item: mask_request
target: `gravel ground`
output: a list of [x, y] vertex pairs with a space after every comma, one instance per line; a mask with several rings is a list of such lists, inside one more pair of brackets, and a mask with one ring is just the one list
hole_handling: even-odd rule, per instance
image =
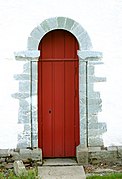
[[85, 165], [84, 167], [86, 175], [86, 176], [97, 175], [101, 175], [101, 176], [106, 174], [115, 173], [122, 173], [122, 164], [112, 165], [111, 166], [109, 165], [110, 166], [102, 164], [100, 165]]

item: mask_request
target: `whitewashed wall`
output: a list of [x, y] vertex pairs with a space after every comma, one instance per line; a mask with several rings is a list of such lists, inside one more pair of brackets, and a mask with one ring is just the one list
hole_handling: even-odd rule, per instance
[[96, 83], [95, 88], [96, 91], [101, 91], [102, 103], [103, 104], [102, 111], [99, 115], [99, 121], [105, 121], [107, 124], [108, 132], [103, 136], [104, 140], [105, 146], [112, 145], [122, 145], [122, 105], [121, 101], [122, 97], [122, 69], [122, 25], [122, 1], [120, 0], [77, 0], [66, 0], [62, 1], [58, 0], [11, 0], [1, 0], [0, 3], [0, 83], [1, 81], [0, 90], [0, 148], [12, 148], [16, 147], [17, 143], [17, 133], [23, 130], [23, 126], [17, 124], [18, 120], [17, 112], [18, 108], [18, 100], [11, 97], [11, 94], [18, 91], [18, 82], [14, 80], [13, 75], [18, 74], [22, 72], [22, 68], [23, 62], [16, 62], [14, 58], [14, 51], [19, 51], [26, 50], [27, 42], [27, 38], [32, 30], [45, 19], [56, 16], [63, 16], [68, 17], [73, 19], [82, 25], [87, 31], [92, 41], [94, 49], [100, 51], [104, 52], [104, 59], [103, 57], [104, 65], [96, 66], [96, 76], [107, 76], [107, 82], [100, 84]]

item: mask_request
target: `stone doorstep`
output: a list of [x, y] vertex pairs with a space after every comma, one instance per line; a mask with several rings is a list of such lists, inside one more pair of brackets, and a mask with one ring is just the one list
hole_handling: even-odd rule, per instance
[[41, 179], [41, 178], [46, 179], [86, 179], [86, 178], [83, 166], [52, 166], [54, 167], [48, 166], [41, 166], [43, 167], [38, 167], [38, 174], [40, 178]]
[[74, 166], [78, 165], [78, 164], [75, 158], [56, 158], [52, 159], [44, 159], [43, 162], [43, 166]]

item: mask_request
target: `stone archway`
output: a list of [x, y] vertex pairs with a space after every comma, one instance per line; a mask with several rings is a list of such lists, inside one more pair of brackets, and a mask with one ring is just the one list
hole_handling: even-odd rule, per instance
[[[28, 38], [27, 47], [27, 51], [16, 52], [15, 55], [16, 60], [25, 60], [26, 62], [25, 66], [26, 66], [28, 73], [28, 80], [26, 74], [19, 78], [21, 81], [26, 79], [30, 88], [24, 87], [27, 88], [26, 96], [22, 90], [23, 95], [18, 94], [14, 95], [17, 99], [19, 95], [19, 100], [23, 99], [26, 101], [27, 97], [29, 102], [28, 103], [29, 107], [26, 112], [28, 113], [29, 117], [28, 125], [30, 128], [23, 135], [24, 140], [25, 144], [24, 147], [38, 147], [38, 130], [37, 124], [38, 126], [37, 105], [37, 101], [36, 99], [38, 94], [37, 90], [38, 78], [37, 65], [38, 67], [38, 59], [40, 55], [38, 50], [38, 46], [41, 40], [45, 34], [52, 30], [57, 29], [62, 29], [66, 30], [70, 32], [75, 36], [78, 41], [80, 49], [77, 53], [79, 58], [79, 86], [80, 108], [80, 145], [77, 150], [77, 156], [78, 158], [82, 149], [90, 147], [103, 146], [103, 141], [101, 137], [101, 134], [106, 131], [106, 125], [103, 123], [98, 123], [98, 112], [101, 111], [101, 101], [99, 92], [95, 92], [93, 88], [94, 82], [101, 82], [106, 80], [102, 77], [95, 77], [94, 72], [94, 68], [95, 64], [101, 64], [102, 52], [92, 51], [92, 44], [89, 36], [87, 32], [83, 28], [80, 24], [73, 20], [65, 17], [55, 17], [51, 18], [45, 20], [38, 26], [33, 29]], [[27, 137], [28, 142], [25, 142]], [[15, 78], [18, 78], [17, 74]], [[26, 125], [28, 124], [23, 124]], [[81, 159], [82, 161], [82, 156]]]
[[79, 43], [80, 50], [90, 50], [92, 48], [92, 44], [90, 38], [88, 34], [85, 30], [80, 24], [73, 20], [65, 17], [57, 17], [53, 18], [50, 18], [43, 21], [40, 25], [33, 29], [31, 33], [30, 32], [30, 37], [28, 37], [28, 50], [36, 50], [38, 49], [38, 45], [41, 40], [45, 34], [52, 30], [58, 29], [62, 29], [66, 30], [70, 32], [75, 36]]

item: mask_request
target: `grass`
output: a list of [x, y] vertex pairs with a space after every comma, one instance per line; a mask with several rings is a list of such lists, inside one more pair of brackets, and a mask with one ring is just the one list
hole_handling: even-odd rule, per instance
[[92, 176], [88, 176], [87, 179], [122, 179], [122, 173], [117, 173], [115, 174], [114, 172], [113, 174], [103, 175], [105, 176], [96, 175]]
[[37, 177], [37, 173], [36, 169], [31, 169], [33, 170], [28, 170], [27, 175], [26, 176], [22, 175], [20, 176], [16, 176], [13, 171], [14, 170], [9, 170], [6, 175], [4, 172], [1, 172], [0, 175], [0, 179], [39, 179]]

